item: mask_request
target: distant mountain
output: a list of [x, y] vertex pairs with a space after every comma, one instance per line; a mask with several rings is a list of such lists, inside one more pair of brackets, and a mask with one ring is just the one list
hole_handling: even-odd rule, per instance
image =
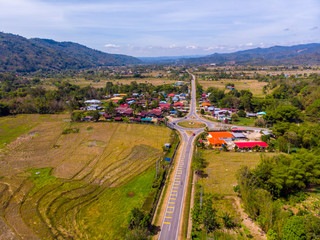
[[145, 63], [154, 64], [162, 64], [173, 63], [178, 60], [182, 59], [195, 58], [204, 57], [204, 55], [194, 55], [190, 56], [170, 56], [152, 57], [137, 57]]
[[250, 65], [290, 65], [294, 64], [301, 65], [315, 65], [320, 64], [320, 44], [316, 43], [306, 44], [292, 46], [288, 47], [284, 46], [276, 46], [268, 48], [258, 48], [242, 51], [234, 52], [236, 53], [220, 54], [216, 53], [212, 55], [204, 56], [206, 57], [194, 58], [182, 59], [178, 61], [181, 64], [208, 64], [212, 63], [219, 64], [227, 64]]
[[115, 54], [110, 54], [95, 50], [79, 44], [70, 42], [57, 42], [53, 40], [45, 39], [29, 39], [16, 35], [4, 33], [0, 33], [0, 71], [21, 72], [32, 72], [40, 70], [40, 69], [46, 71], [51, 70], [82, 69], [103, 66], [113, 66], [137, 64], [143, 63], [142, 61], [136, 58], [130, 56]]

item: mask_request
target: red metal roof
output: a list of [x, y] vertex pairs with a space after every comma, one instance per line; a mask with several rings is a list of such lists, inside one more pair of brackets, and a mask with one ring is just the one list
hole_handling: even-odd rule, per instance
[[267, 143], [261, 141], [259, 142], [234, 142], [239, 148], [243, 148], [246, 147], [251, 148], [257, 145], [261, 147], [268, 147]]

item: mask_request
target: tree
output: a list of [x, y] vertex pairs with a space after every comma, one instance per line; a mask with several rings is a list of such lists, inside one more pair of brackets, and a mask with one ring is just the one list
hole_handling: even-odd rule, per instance
[[200, 114], [204, 115], [205, 112], [203, 108], [202, 109], [201, 107]]
[[213, 204], [211, 198], [212, 197], [206, 197], [203, 202], [202, 216], [202, 221], [207, 232], [212, 232], [217, 228], [219, 227], [219, 224], [217, 220], [217, 210], [213, 208]]
[[6, 116], [10, 114], [10, 110], [8, 105], [3, 103], [0, 103], [0, 116]]
[[228, 213], [227, 212], [223, 212], [221, 218], [223, 221], [225, 227], [228, 228], [234, 228], [235, 226], [234, 220], [233, 216], [232, 216]]
[[100, 114], [98, 110], [97, 111], [93, 111], [92, 115], [92, 119], [97, 122], [100, 118], [101, 115]]
[[262, 118], [259, 118], [255, 120], [254, 125], [260, 127], [265, 127], [267, 122], [266, 121], [266, 120]]
[[82, 120], [83, 116], [83, 111], [81, 111], [75, 110], [77, 111], [73, 111], [71, 114], [71, 120], [74, 122], [80, 122]]
[[240, 109], [237, 113], [239, 117], [246, 117], [246, 112], [245, 111], [241, 109], [241, 111]]
[[239, 117], [236, 113], [234, 114], [233, 115], [232, 113], [231, 118], [233, 122], [238, 121]]
[[284, 152], [286, 153], [288, 150], [288, 141], [282, 136], [281, 136], [276, 140], [278, 140], [279, 150], [279, 151]]
[[275, 123], [278, 122], [300, 122], [301, 120], [301, 110], [291, 105], [280, 105], [273, 111], [269, 111], [266, 116], [267, 120], [268, 120]]
[[294, 216], [290, 218], [289, 218], [287, 222], [284, 225], [282, 231], [282, 239], [285, 240], [301, 240], [306, 239], [307, 232], [306, 227], [306, 222], [304, 217], [302, 216]]

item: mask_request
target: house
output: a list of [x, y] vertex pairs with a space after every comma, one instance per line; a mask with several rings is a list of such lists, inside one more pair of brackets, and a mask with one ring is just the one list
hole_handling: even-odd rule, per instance
[[203, 107], [208, 106], [208, 107], [212, 105], [211, 104], [207, 102], [205, 102], [201, 103], [202, 108]]
[[91, 100], [87, 100], [83, 102], [86, 104], [101, 104], [101, 101], [93, 99]]
[[111, 119], [113, 117], [111, 116], [106, 113], [105, 113], [101, 115], [103, 115], [103, 118], [104, 116], [106, 120]]
[[232, 141], [234, 137], [230, 132], [208, 132], [208, 140], [210, 144], [214, 147], [221, 147], [229, 141]]
[[[147, 113], [147, 116], [152, 117], [161, 118], [162, 116], [162, 111], [159, 109], [155, 109], [150, 111]], [[161, 111], [158, 111], [159, 110]]]
[[167, 95], [169, 96], [167, 97], [173, 97], [177, 94], [171, 93]]
[[179, 99], [178, 97], [174, 97], [173, 96], [172, 101], [176, 102], [180, 100]]
[[247, 132], [247, 129], [235, 127], [233, 127], [232, 126], [231, 131], [235, 133], [240, 133]]
[[92, 118], [92, 116], [87, 116], [82, 119], [84, 121], [92, 121], [93, 116]]
[[257, 117], [257, 114], [255, 113], [246, 113], [246, 117]]
[[262, 148], [264, 148], [268, 147], [267, 143], [261, 141], [259, 142], [234, 142], [238, 147], [240, 149], [248, 148], [251, 149], [256, 146], [258, 146]]
[[169, 103], [160, 103], [159, 105], [160, 109], [170, 109], [171, 104]]
[[179, 102], [175, 102], [177, 103], [174, 103], [174, 107], [179, 108], [183, 107], [183, 103]]
[[122, 121], [123, 120], [122, 117], [115, 117], [114, 120], [117, 121]]
[[150, 123], [152, 122], [152, 118], [143, 118], [142, 117], [141, 122]]
[[242, 133], [238, 132], [237, 132], [233, 132], [232, 135], [234, 136], [234, 140], [244, 140], [248, 138]]
[[103, 108], [98, 105], [91, 105], [87, 107], [86, 110], [91, 111], [99, 110]]

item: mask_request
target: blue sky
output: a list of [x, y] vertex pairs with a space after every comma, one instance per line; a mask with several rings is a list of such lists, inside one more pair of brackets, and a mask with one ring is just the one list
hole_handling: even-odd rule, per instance
[[115, 0], [111, 1], [95, 0], [88, 1], [80, 0], [0, 0], [0, 31], [18, 34], [28, 38], [35, 37], [48, 38], [60, 41], [73, 41], [105, 52], [126, 54], [134, 56], [161, 56], [204, 55], [237, 51], [257, 47], [267, 47], [275, 45], [291, 45], [303, 43], [320, 42], [320, 0], [191, 0]]

